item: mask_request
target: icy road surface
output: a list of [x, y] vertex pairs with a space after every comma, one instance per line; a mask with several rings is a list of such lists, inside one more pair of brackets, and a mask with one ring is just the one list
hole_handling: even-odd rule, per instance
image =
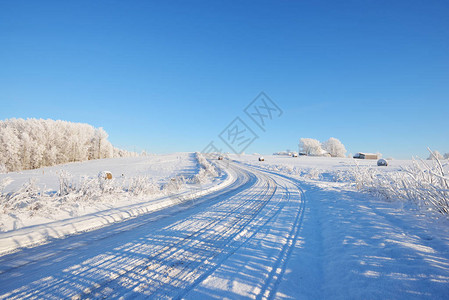
[[120, 298], [178, 298], [201, 299], [207, 298], [346, 299], [447, 299], [449, 295], [449, 277], [448, 240], [399, 215], [389, 205], [357, 200], [358, 195], [345, 193], [302, 182], [286, 176], [261, 170], [237, 163], [232, 163], [226, 167], [234, 181], [224, 189], [186, 203], [106, 227], [0, 257], [0, 298]]

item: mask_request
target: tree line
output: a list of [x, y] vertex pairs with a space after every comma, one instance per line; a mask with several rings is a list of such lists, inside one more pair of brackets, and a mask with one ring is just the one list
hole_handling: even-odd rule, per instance
[[0, 121], [0, 172], [5, 171], [15, 171], [39, 168], [45, 166], [49, 166], [71, 162], [83, 161], [95, 159], [131, 156], [137, 156], [136, 153], [116, 148], [108, 141], [108, 135], [103, 128], [96, 128], [88, 124], [71, 122], [59, 120], [43, 119], [16, 119], [15, 118]]

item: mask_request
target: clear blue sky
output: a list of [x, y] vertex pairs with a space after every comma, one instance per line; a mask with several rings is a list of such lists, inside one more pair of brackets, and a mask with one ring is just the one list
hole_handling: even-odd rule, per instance
[[[49, 118], [88, 123], [106, 129], [114, 145], [130, 149], [143, 149], [156, 153], [200, 150], [218, 135], [236, 116], [240, 116], [260, 137], [245, 152], [270, 153], [288, 148], [296, 150], [300, 136], [325, 140], [331, 137], [339, 138], [350, 152], [381, 152], [386, 156], [405, 158], [415, 155], [426, 157], [426, 146], [449, 153], [449, 2], [445, 1], [76, 1], [0, 1], [0, 118]], [[243, 108], [263, 90], [285, 111], [282, 116], [268, 124], [266, 133], [261, 131], [243, 114]]]

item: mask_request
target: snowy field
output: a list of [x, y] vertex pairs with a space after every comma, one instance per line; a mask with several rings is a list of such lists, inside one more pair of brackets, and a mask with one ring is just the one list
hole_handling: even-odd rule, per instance
[[333, 183], [338, 182], [346, 184], [339, 186], [370, 194], [387, 201], [395, 202], [399, 201], [403, 205], [417, 208], [423, 212], [441, 217], [441, 215], [449, 215], [449, 162], [445, 160], [423, 160], [419, 159], [403, 160], [387, 160], [389, 166], [377, 166], [377, 160], [329, 157], [316, 157], [302, 156], [296, 157], [276, 155], [265, 156], [263, 161], [259, 161], [260, 155], [255, 154], [251, 155], [230, 155], [229, 158], [264, 170], [295, 176], [304, 180], [310, 179], [321, 182]]
[[[231, 160], [218, 161], [214, 155], [209, 162], [194, 154], [173, 154], [173, 155], [98, 161], [54, 167], [53, 181], [43, 179], [39, 170], [6, 174], [25, 185], [28, 179], [24, 174], [34, 174], [46, 182], [49, 192], [60, 190], [60, 177], [57, 173], [63, 167], [71, 172], [78, 183], [87, 175], [96, 181], [96, 173], [106, 168], [114, 174], [126, 169], [125, 179], [149, 175], [157, 184], [159, 191], [136, 195], [120, 190], [98, 197], [97, 212], [54, 222], [0, 233], [0, 245], [27, 246], [26, 241], [42, 238], [49, 232], [57, 232], [53, 237], [60, 237], [92, 227], [92, 221], [97, 222], [98, 229], [63, 238], [51, 239], [46, 243], [0, 256], [0, 298], [121, 298], [132, 299], [138, 297], [199, 299], [207, 298], [290, 299], [449, 299], [449, 221], [447, 216], [413, 202], [393, 198], [359, 187], [360, 179], [375, 178], [390, 179], [415, 165], [413, 161], [390, 161], [389, 167], [378, 167], [375, 160], [357, 160], [342, 158], [265, 156], [265, 162], [258, 162], [259, 155], [230, 155]], [[112, 200], [124, 195], [129, 198], [127, 203]], [[183, 192], [191, 196], [183, 199]], [[169, 187], [169, 195], [163, 193]]]
[[388, 167], [378, 167], [375, 160], [357, 160], [346, 158], [264, 156], [265, 161], [258, 162], [259, 155], [231, 155], [230, 158], [259, 170], [265, 170], [273, 175], [279, 174], [298, 179], [305, 196], [307, 209], [299, 240], [290, 260], [288, 270], [279, 286], [278, 298], [283, 299], [295, 298], [308, 299], [449, 299], [449, 219], [447, 215], [427, 211], [413, 204], [396, 199], [386, 199], [379, 195], [358, 191], [353, 180], [347, 177], [335, 178], [335, 174], [352, 172], [357, 165], [381, 173], [395, 173], [414, 165], [412, 160], [391, 160]]
[[[50, 237], [59, 237], [96, 228], [168, 206], [178, 204], [182, 201], [215, 189], [220, 185], [225, 184], [226, 173], [216, 178], [205, 172], [195, 153], [177, 153], [168, 155], [152, 155], [140, 157], [114, 158], [72, 163], [33, 170], [0, 174], [0, 183], [4, 183], [1, 191], [0, 218], [0, 239], [3, 243], [1, 249], [9, 249], [39, 242]], [[105, 180], [97, 176], [102, 171], [112, 172], [113, 180]], [[16, 238], [15, 246], [8, 242], [12, 237]]]
[[[325, 172], [351, 169], [357, 165], [369, 167], [377, 167], [377, 160], [345, 158], [324, 157], [302, 156], [294, 157], [283, 155], [270, 155], [248, 154], [239, 155], [231, 154], [230, 153], [229, 158], [253, 165], [258, 166], [267, 166], [265, 165], [273, 166], [277, 165], [300, 169], [303, 170], [309, 170], [316, 169]], [[386, 171], [398, 170], [402, 167], [409, 166], [412, 164], [412, 160], [388, 160], [389, 166], [382, 169]], [[262, 156], [266, 160], [263, 162], [259, 162], [258, 158]]]
[[31, 179], [37, 179], [36, 185], [46, 192], [53, 192], [59, 190], [59, 179], [61, 174], [65, 172], [78, 182], [83, 178], [96, 178], [99, 172], [104, 171], [110, 171], [114, 178], [129, 178], [141, 176], [146, 176], [151, 177], [155, 182], [164, 183], [169, 177], [173, 177], [180, 173], [185, 173], [191, 175], [198, 171], [198, 165], [192, 153], [176, 153], [167, 155], [151, 155], [140, 157], [114, 158], [95, 160], [84, 162], [77, 162], [36, 169], [17, 172], [12, 172], [5, 174], [0, 174], [0, 180], [7, 178], [11, 178], [12, 182], [5, 188], [4, 192], [9, 192], [17, 190]]

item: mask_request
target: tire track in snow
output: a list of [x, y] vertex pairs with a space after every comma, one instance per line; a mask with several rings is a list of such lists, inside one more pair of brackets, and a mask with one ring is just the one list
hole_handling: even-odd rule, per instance
[[[244, 246], [263, 229], [264, 229], [267, 224], [280, 213], [285, 206], [286, 203], [282, 203], [283, 197], [285, 196], [282, 196], [273, 208], [272, 208], [266, 213], [258, 219], [256, 225], [254, 223], [252, 227], [256, 227], [255, 231], [251, 231], [251, 228], [246, 231], [250, 233], [243, 242], [238, 245], [233, 251], [229, 253], [225, 256], [221, 258], [220, 262], [210, 270], [198, 278], [192, 285], [187, 288], [181, 293], [176, 296], [177, 299], [181, 298], [186, 295], [199, 284], [216, 270], [232, 255], [238, 250]], [[290, 196], [288, 189], [287, 190], [285, 186], [281, 186], [286, 190], [288, 200]]]
[[[111, 227], [113, 232], [104, 230], [98, 235], [90, 233], [88, 240], [83, 240], [81, 235], [72, 240], [81, 244], [55, 251], [61, 255], [45, 256], [34, 262], [35, 266], [22, 265], [10, 275], [43, 266], [54, 259], [70, 260], [54, 278], [46, 281], [44, 276], [36, 277], [41, 280], [31, 282], [8, 294], [12, 297], [23, 298], [28, 297], [49, 298], [58, 295], [77, 298], [119, 298], [151, 297], [158, 298], [180, 298], [185, 296], [228, 260], [237, 251], [244, 247], [282, 213], [283, 215], [290, 200], [291, 184], [267, 173], [257, 171], [252, 168], [235, 166], [228, 166], [237, 171], [241, 182], [214, 195], [218, 198], [202, 197], [213, 204], [203, 205], [204, 201], [197, 204], [191, 212], [185, 213], [186, 219], [180, 218], [167, 227], [161, 227], [160, 231], [145, 236], [142, 243], [137, 240], [130, 240], [129, 244], [116, 244], [128, 249], [120, 251], [114, 244], [120, 241], [119, 236], [127, 237], [128, 233], [137, 229], [143, 234], [146, 225], [154, 222], [145, 218], [120, 226]], [[272, 297], [280, 280], [297, 239], [305, 203], [301, 203], [293, 223], [289, 230], [286, 241], [277, 254], [273, 269], [281, 272], [261, 273], [259, 277], [264, 279], [259, 295]], [[106, 244], [111, 251], [99, 251], [88, 259], [74, 260], [81, 248], [85, 252], [92, 248], [91, 243], [100, 246]], [[163, 233], [174, 234], [156, 244], [149, 243], [158, 239]], [[70, 269], [74, 261], [79, 262], [81, 266], [77, 269]], [[66, 243], [55, 243], [65, 248]], [[43, 249], [51, 250], [51, 246]]]
[[280, 253], [274, 264], [270, 273], [269, 276], [256, 299], [273, 299], [276, 293], [277, 288], [284, 274], [286, 269], [286, 265], [290, 258], [295, 245], [298, 239], [300, 231], [304, 216], [305, 206], [306, 201], [305, 194], [298, 184], [293, 181], [292, 179], [285, 176], [282, 176], [294, 185], [301, 192], [301, 196], [302, 200], [295, 218], [295, 220], [288, 235], [286, 243], [284, 244]]
[[[179, 295], [179, 299], [185, 297], [189, 299], [201, 298], [214, 287], [227, 285], [227, 290], [219, 289], [224, 292], [223, 297], [228, 298], [232, 298], [237, 296], [261, 299], [271, 299], [275, 297], [278, 286], [282, 279], [293, 251], [298, 240], [303, 220], [305, 208], [305, 196], [297, 181], [291, 178], [262, 170], [260, 171], [265, 174], [268, 173], [278, 186], [284, 190], [285, 194], [285, 199], [280, 199], [278, 203], [260, 219], [264, 221], [253, 233], [239, 248], [245, 248], [234, 260], [230, 255], [224, 258], [221, 262], [224, 266], [218, 265], [209, 274], [205, 274], [196, 284], [202, 286], [198, 289], [194, 285]], [[282, 228], [272, 227], [277, 221], [284, 225], [289, 222], [284, 217], [293, 215], [285, 212], [295, 207], [295, 212], [292, 217], [292, 223], [288, 226], [289, 230], [285, 235], [285, 240], [276, 254], [269, 256], [275, 258], [274, 261], [266, 260], [264, 266], [269, 267], [271, 271], [265, 273], [266, 269], [258, 269], [259, 272], [252, 283], [253, 288], [245, 292], [236, 294], [232, 291], [234, 286], [241, 284], [250, 284], [247, 280], [242, 281], [237, 278], [235, 282], [232, 278], [225, 279], [222, 275], [228, 272], [238, 272], [238, 262], [245, 264], [241, 259], [246, 257], [247, 253], [252, 251], [257, 243], [253, 243], [245, 247], [259, 233], [265, 231], [267, 235], [275, 228], [274, 234], [279, 234], [278, 230], [286, 231]], [[261, 173], [250, 166], [245, 166], [255, 173]], [[205, 285], [201, 283], [210, 277], [211, 281]], [[229, 258], [234, 261], [228, 263], [225, 261]], [[214, 272], [221, 267], [221, 271]], [[295, 196], [301, 195], [300, 199]], [[219, 280], [214, 284], [212, 281]], [[194, 293], [190, 293], [193, 289]]]
[[[156, 255], [149, 257], [147, 261], [143, 262], [134, 268], [85, 292], [81, 297], [92, 296], [101, 297], [113, 290], [110, 285], [115, 286], [120, 291], [120, 284], [133, 283], [139, 276], [149, 279], [140, 286], [135, 287], [137, 292], [149, 296], [159, 298], [171, 293], [174, 288], [181, 288], [200, 275], [207, 269], [208, 262], [220, 254], [226, 247], [257, 215], [276, 192], [276, 184], [267, 176], [263, 176], [265, 182], [258, 180], [266, 188], [260, 192], [256, 190], [250, 193], [246, 200], [222, 217], [207, 224], [186, 238], [174, 245], [165, 247], [159, 251]], [[213, 230], [217, 225], [221, 225], [220, 236]], [[108, 297], [116, 297], [120, 295], [107, 294]], [[136, 297], [133, 291], [129, 297]], [[176, 282], [179, 283], [176, 287], [172, 285]], [[176, 263], [170, 263], [174, 258]], [[252, 189], [259, 185], [255, 184]]]
[[[127, 220], [121, 223], [116, 223], [109, 226], [109, 230], [103, 230], [100, 228], [101, 233], [94, 231], [78, 232], [75, 234], [66, 236], [64, 240], [52, 239], [59, 244], [59, 248], [55, 249], [51, 243], [29, 248], [24, 248], [25, 251], [21, 252], [17, 252], [0, 257], [0, 264], [5, 264], [6, 266], [0, 267], [0, 275], [5, 274], [21, 267], [41, 261], [65, 252], [74, 250], [82, 247], [89, 243], [93, 243], [110, 237], [114, 235], [122, 233], [148, 225], [149, 222], [154, 222], [166, 216], [164, 215], [151, 216], [158, 213], [158, 211], [155, 212], [150, 212], [151, 217], [143, 216], [139, 216], [130, 220]], [[245, 173], [243, 179], [239, 178], [232, 184], [228, 187], [226, 192], [218, 191], [216, 193], [202, 197], [207, 199], [213, 196], [218, 198], [226, 194], [232, 195], [236, 190], [240, 189], [248, 183], [249, 179]], [[7, 266], [11, 256], [14, 257], [15, 263], [10, 266]], [[187, 208], [201, 204], [201, 201]], [[65, 241], [71, 241], [67, 245], [63, 245]], [[30, 255], [30, 252], [37, 252]], [[168, 209], [173, 209], [173, 207], [169, 207]], [[72, 241], [77, 239], [80, 241]], [[38, 249], [38, 252], [33, 250]]]
[[[129, 231], [144, 227], [150, 223], [152, 223], [154, 218], [149, 218], [144, 217], [132, 220], [123, 224], [115, 224], [111, 226], [112, 230], [101, 230], [99, 233], [91, 232], [81, 235], [70, 237], [63, 240], [59, 240], [55, 241], [57, 247], [52, 249], [53, 244], [47, 244], [42, 247], [45, 249], [43, 254], [38, 248], [26, 249], [34, 252], [34, 258], [28, 259], [24, 262], [20, 262], [22, 256], [26, 256], [28, 251], [13, 254], [12, 256], [18, 258], [19, 262], [18, 266], [4, 269], [2, 273], [2, 278], [7, 278], [7, 276], [16, 276], [15, 273], [22, 268], [28, 268], [37, 265], [34, 269], [39, 268], [39, 265], [49, 265], [45, 262], [52, 260], [57, 260], [60, 256], [69, 261], [77, 256], [77, 252], [78, 248], [82, 248], [90, 244], [94, 244], [118, 234], [125, 234]], [[222, 198], [228, 195], [232, 196], [238, 193], [248, 185], [252, 185], [257, 178], [249, 173], [240, 172], [240, 176], [232, 186], [228, 186], [225, 191], [221, 191], [201, 198], [201, 201], [196, 203], [193, 207], [202, 205], [204, 199], [213, 203], [219, 207], [223, 206], [226, 202]], [[61, 285], [66, 282], [74, 281], [78, 278], [76, 275], [64, 274], [64, 276], [50, 286], [39, 289], [40, 295], [48, 296]], [[20, 292], [12, 293], [10, 291], [9, 295], [15, 295], [22, 298], [25, 294]], [[1, 258], [11, 260], [10, 256], [6, 256]], [[122, 273], [129, 269], [119, 271]], [[99, 286], [95, 282], [93, 286]], [[34, 290], [31, 294], [37, 293]], [[158, 214], [156, 219], [160, 219]], [[87, 235], [88, 239], [83, 239]], [[186, 209], [184, 207], [181, 211]], [[219, 200], [214, 200], [216, 198]]]

